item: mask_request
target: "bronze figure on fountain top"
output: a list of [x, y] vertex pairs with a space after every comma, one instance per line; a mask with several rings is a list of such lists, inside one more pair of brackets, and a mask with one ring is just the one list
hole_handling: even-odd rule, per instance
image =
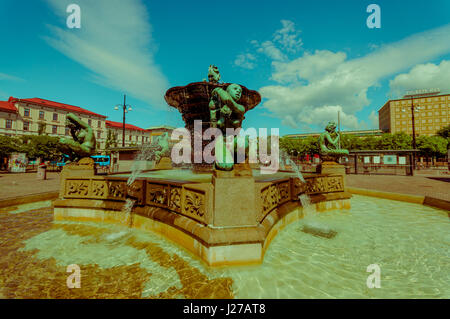
[[65, 138], [60, 138], [60, 142], [62, 146], [64, 153], [70, 157], [70, 161], [76, 161], [84, 157], [89, 157], [95, 153], [96, 145], [96, 141], [94, 133], [91, 127], [87, 123], [83, 121], [73, 113], [68, 113], [66, 117], [66, 125], [69, 129], [73, 139]]
[[228, 127], [237, 128], [241, 127], [244, 118], [245, 108], [242, 104], [237, 103], [241, 97], [242, 93], [242, 88], [237, 84], [230, 84], [226, 90], [219, 87], [214, 89], [212, 92], [212, 96], [209, 104], [211, 127], [216, 127], [222, 130], [222, 133]]
[[340, 134], [336, 130], [336, 122], [328, 122], [327, 126], [325, 127], [325, 131], [319, 136], [320, 154], [322, 158], [322, 161], [337, 161], [338, 158], [347, 155], [349, 155], [349, 151], [345, 149], [341, 149], [340, 144]]

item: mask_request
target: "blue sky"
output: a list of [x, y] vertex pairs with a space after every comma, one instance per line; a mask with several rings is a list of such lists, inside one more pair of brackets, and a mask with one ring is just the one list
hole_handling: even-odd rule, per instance
[[[244, 127], [277, 127], [281, 135], [322, 130], [327, 120], [337, 120], [337, 110], [341, 111], [342, 129], [364, 129], [377, 128], [377, 111], [389, 97], [396, 98], [409, 89], [440, 87], [442, 92], [450, 93], [450, 1], [442, 0], [420, 1], [380, 0], [314, 1], [206, 1], [74, 0], [47, 0], [25, 1], [0, 0], [0, 30], [2, 45], [0, 56], [0, 100], [12, 96], [22, 98], [38, 97], [80, 106], [105, 115], [111, 120], [121, 122], [121, 112], [113, 110], [114, 105], [121, 102], [125, 93], [134, 110], [127, 115], [127, 122], [144, 128], [162, 124], [184, 126], [179, 113], [165, 104], [163, 97], [168, 88], [206, 79], [209, 64], [218, 65], [224, 82], [237, 82], [260, 92], [263, 102], [245, 116]], [[366, 7], [373, 2], [381, 7], [381, 29], [368, 29]], [[81, 29], [68, 29], [66, 8], [72, 2], [81, 7]]]

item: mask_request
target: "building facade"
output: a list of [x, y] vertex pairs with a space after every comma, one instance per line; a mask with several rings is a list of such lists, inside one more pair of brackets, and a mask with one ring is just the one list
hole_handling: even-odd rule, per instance
[[158, 137], [164, 133], [168, 133], [170, 139], [172, 133], [175, 128], [175, 127], [163, 125], [161, 126], [155, 126], [147, 128], [147, 130], [149, 133], [150, 139], [150, 143], [153, 143]]
[[69, 136], [70, 133], [65, 124], [67, 113], [73, 113], [92, 127], [96, 138], [97, 145], [97, 149], [102, 149], [105, 147], [106, 135], [105, 122], [106, 116], [95, 113], [77, 106], [70, 105], [38, 98], [22, 99], [10, 97], [8, 101], [0, 101], [0, 134], [13, 136], [28, 135], [46, 135], [58, 137]]
[[383, 107], [378, 111], [379, 117], [379, 127], [383, 132], [390, 133], [395, 133], [404, 132], [412, 136], [412, 102], [414, 107], [415, 132], [416, 136], [423, 135], [436, 135], [438, 130], [450, 124], [450, 94], [428, 93], [421, 96], [405, 96], [400, 99], [387, 101]]
[[[129, 124], [125, 124], [125, 147], [136, 146], [144, 144], [150, 143], [150, 136], [148, 131], [142, 128]], [[107, 130], [109, 130], [113, 141], [110, 146], [115, 147], [121, 147], [123, 140], [123, 123], [111, 121], [108, 120], [105, 122]]]

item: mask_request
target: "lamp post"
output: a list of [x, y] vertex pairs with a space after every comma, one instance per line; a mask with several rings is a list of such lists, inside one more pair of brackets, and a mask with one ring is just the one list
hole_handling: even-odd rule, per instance
[[[417, 168], [416, 167], [415, 158], [415, 154], [414, 150], [416, 149], [415, 122], [415, 118], [414, 111], [418, 111], [422, 109], [421, 107], [417, 106], [415, 108], [414, 103], [414, 96], [411, 96], [411, 107], [412, 127], [412, 141], [413, 151], [412, 155], [413, 165], [413, 169]], [[402, 108], [402, 112], [406, 112], [406, 110]]]
[[122, 147], [126, 146], [125, 145], [125, 125], [126, 113], [127, 113], [132, 110], [131, 106], [126, 104], [126, 94], [124, 94], [124, 100], [123, 105], [121, 104], [117, 104], [114, 108], [114, 110], [119, 110], [119, 107], [122, 107], [123, 111], [123, 126], [122, 143]]

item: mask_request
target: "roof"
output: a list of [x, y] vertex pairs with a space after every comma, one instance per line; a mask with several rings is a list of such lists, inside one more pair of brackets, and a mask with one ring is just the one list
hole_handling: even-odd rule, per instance
[[0, 111], [5, 112], [13, 113], [17, 113], [17, 111], [16, 107], [15, 107], [13, 102], [11, 102], [11, 98], [7, 101], [0, 101]]
[[[106, 127], [117, 128], [122, 129], [123, 127], [123, 123], [106, 120], [105, 123], [106, 123]], [[144, 131], [148, 131], [146, 130], [131, 124], [125, 124], [125, 129], [128, 130]]]
[[15, 103], [17, 102], [26, 103], [56, 108], [71, 112], [81, 113], [83, 114], [104, 118], [106, 118], [106, 116], [95, 113], [88, 110], [80, 107], [48, 100], [37, 98], [21, 99], [10, 97], [9, 102]]
[[159, 126], [152, 126], [147, 128], [147, 130], [156, 130], [161, 129], [174, 130], [175, 128], [175, 127], [167, 125], [163, 125]]

